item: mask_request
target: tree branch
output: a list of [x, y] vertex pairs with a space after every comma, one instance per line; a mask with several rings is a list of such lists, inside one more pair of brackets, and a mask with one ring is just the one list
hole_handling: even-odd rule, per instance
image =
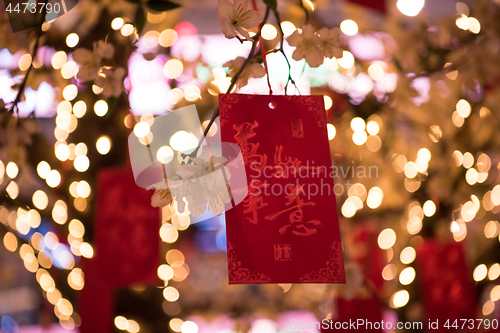
[[25, 89], [27, 82], [28, 77], [33, 67], [34, 60], [36, 56], [38, 49], [40, 45], [40, 40], [43, 33], [42, 26], [46, 16], [47, 12], [47, 6], [48, 0], [45, 0], [44, 10], [40, 24], [40, 28], [39, 28], [33, 51], [31, 55], [31, 62], [29, 67], [24, 78], [20, 85], [17, 95], [8, 111], [11, 113], [18, 112], [18, 105], [21, 101], [22, 95]]
[[[258, 43], [262, 28], [264, 24], [267, 20], [269, 15], [270, 9], [268, 6], [263, 20], [260, 25], [260, 28], [256, 35], [253, 38], [252, 46], [249, 54], [245, 61], [241, 67], [232, 78], [231, 82], [226, 92], [226, 94], [231, 92], [235, 86], [239, 77], [254, 56], [255, 50]], [[197, 147], [192, 153], [184, 155], [185, 156], [195, 157], [197, 153], [208, 133], [211, 127], [219, 115], [219, 107], [217, 106], [213, 113], [208, 125], [205, 129], [201, 138], [200, 139]]]
[[305, 7], [303, 3], [303, 0], [299, 0], [299, 6], [301, 7], [305, 14], [305, 24], [308, 24], [310, 19], [309, 13]]
[[281, 52], [285, 59], [287, 63], [289, 71], [288, 72], [288, 76], [287, 81], [285, 87], [285, 94], [286, 96], [287, 89], [289, 82], [293, 82], [292, 83], [296, 88], [298, 90], [297, 86], [294, 80], [292, 79], [291, 74], [291, 65], [286, 55], [285, 54], [283, 47], [284, 43], [284, 32], [281, 26], [281, 20], [278, 11], [274, 11], [274, 12], [278, 25], [281, 34], [280, 41], [280, 46], [278, 51]]

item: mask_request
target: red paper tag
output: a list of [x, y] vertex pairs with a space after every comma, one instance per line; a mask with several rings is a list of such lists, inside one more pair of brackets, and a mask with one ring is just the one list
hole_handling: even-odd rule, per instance
[[439, 321], [439, 326], [432, 331], [439, 332], [448, 332], [449, 330], [443, 326], [448, 319], [451, 324], [456, 320], [465, 319], [475, 319], [477, 306], [473, 283], [471, 279], [472, 275], [467, 267], [462, 244], [453, 242], [444, 244], [438, 242], [434, 240], [427, 240], [417, 251], [417, 269], [421, 289], [423, 293], [423, 299], [424, 307], [427, 319], [432, 322]]
[[386, 12], [385, 5], [385, 0], [348, 0], [348, 1], [373, 9], [381, 12], [384, 13]]
[[104, 333], [113, 331], [114, 299], [114, 290], [118, 287], [127, 286], [131, 284], [158, 284], [160, 280], [157, 275], [157, 269], [159, 265], [159, 210], [150, 206], [151, 194], [146, 190], [136, 186], [131, 168], [130, 166], [123, 168], [113, 168], [101, 170], [98, 174], [98, 187], [95, 234], [95, 249], [96, 255], [92, 260], [84, 260], [85, 284], [80, 301], [80, 311], [82, 319], [81, 333], [100, 332]]
[[153, 284], [158, 282], [157, 269], [160, 263], [159, 252], [159, 210], [150, 206], [151, 193], [136, 186], [131, 168], [114, 168], [100, 171], [98, 175], [98, 190], [95, 234], [96, 252], [96, 265], [112, 286], [124, 286], [135, 283]]
[[374, 226], [374, 225], [368, 222], [362, 222], [352, 226], [346, 240], [349, 251], [350, 259], [360, 265], [362, 269], [365, 285], [376, 295], [382, 296], [384, 281], [382, 276], [382, 272], [384, 265], [384, 259], [382, 251], [378, 245], [377, 240], [379, 232]]
[[248, 192], [243, 202], [226, 212], [228, 249], [229, 283], [345, 283], [344, 269], [335, 198], [333, 178], [326, 124], [326, 114], [322, 96], [279, 96], [232, 94], [219, 94], [221, 141], [235, 143], [240, 146], [245, 165], [248, 187]]
[[331, 321], [323, 321], [321, 332], [331, 332], [335, 331], [350, 332], [378, 333], [383, 332], [382, 323], [383, 316], [382, 311], [382, 304], [378, 299], [374, 298], [363, 299], [357, 298], [350, 300], [346, 300], [342, 298], [337, 298], [335, 306], [335, 319]]
[[80, 329], [80, 333], [109, 333], [113, 332], [114, 302], [114, 292], [112, 287], [107, 284], [101, 271], [97, 268], [95, 260], [89, 260], [85, 259], [83, 262], [83, 269], [85, 273], [85, 285], [79, 300], [79, 311], [82, 322]]

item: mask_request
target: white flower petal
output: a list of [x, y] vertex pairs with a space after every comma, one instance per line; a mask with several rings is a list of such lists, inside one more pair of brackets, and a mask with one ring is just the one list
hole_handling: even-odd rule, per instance
[[241, 88], [247, 85], [248, 83], [249, 75], [242, 75], [246, 72], [249, 73], [247, 72], [249, 71], [244, 71], [240, 77], [238, 81], [238, 87]]
[[318, 34], [322, 41], [323, 40], [330, 39], [330, 38], [334, 38], [333, 29], [331, 30], [325, 27], [322, 27], [318, 32]]
[[234, 3], [234, 9], [237, 10], [240, 8], [244, 11], [246, 11], [248, 8], [248, 0], [235, 0]]
[[235, 26], [231, 24], [228, 20], [228, 19], [225, 18], [221, 20], [221, 30], [225, 36], [226, 38], [230, 39], [236, 37], [237, 35]]
[[300, 47], [302, 48], [297, 47], [297, 49], [293, 52], [292, 57], [294, 60], [299, 61], [305, 57], [307, 53], [305, 48]]
[[154, 207], [163, 207], [171, 203], [172, 201], [171, 195], [169, 198], [168, 196], [164, 198], [162, 197], [161, 193], [162, 193], [166, 190], [155, 190], [155, 191], [152, 197], [151, 198], [151, 206]]
[[266, 75], [266, 71], [264, 67], [260, 64], [256, 63], [252, 64], [249, 67], [252, 77], [256, 78], [260, 78]]
[[302, 30], [302, 34], [301, 34], [303, 38], [308, 39], [314, 38], [312, 37], [316, 35], [316, 33], [315, 28], [310, 24], [306, 24], [308, 25], [304, 25]]
[[287, 41], [290, 46], [298, 46], [298, 44], [302, 41], [302, 37], [298, 31], [299, 30], [295, 30], [288, 38], [287, 36]]
[[305, 55], [306, 62], [308, 63], [310, 67], [318, 67], [323, 63], [324, 59], [323, 53], [319, 50], [314, 51], [316, 52], [310, 52]]
[[234, 11], [234, 9], [233, 4], [226, 0], [218, 0], [217, 7], [217, 14], [219, 19], [221, 20], [225, 18], [226, 19], [230, 20]]
[[197, 170], [198, 172], [198, 169], [196, 165], [192, 164], [185, 164], [180, 166], [179, 166], [176, 171], [177, 174], [184, 179], [188, 179], [190, 178], [199, 176]]
[[236, 26], [236, 31], [240, 33], [241, 35], [247, 39], [251, 39], [250, 35], [249, 34], [246, 30], [239, 26]]
[[253, 10], [249, 10], [242, 19], [242, 21], [241, 26], [247, 29], [253, 28], [258, 26], [260, 22], [260, 18], [259, 13]]

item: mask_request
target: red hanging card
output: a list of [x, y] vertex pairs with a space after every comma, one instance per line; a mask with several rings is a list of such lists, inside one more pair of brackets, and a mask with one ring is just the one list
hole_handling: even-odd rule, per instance
[[359, 4], [360, 5], [385, 13], [386, 11], [385, 4], [385, 0], [348, 0], [348, 1]]
[[241, 203], [226, 212], [228, 252], [228, 272], [230, 284], [249, 283], [345, 283], [345, 278], [332, 171], [326, 124], [326, 114], [322, 96], [280, 96], [233, 94], [219, 94], [221, 141], [239, 144], [245, 165], [249, 193]]
[[85, 259], [83, 262], [83, 269], [85, 273], [85, 285], [81, 293], [79, 301], [79, 312], [82, 323], [80, 329], [80, 333], [109, 333], [113, 332], [114, 304], [114, 290], [105, 281], [105, 277], [97, 266], [95, 260], [89, 260]]
[[347, 239], [345, 239], [351, 260], [361, 266], [364, 279], [364, 282], [371, 292], [380, 297], [383, 291], [384, 280], [382, 276], [382, 271], [384, 267], [384, 260], [383, 253], [378, 245], [377, 240], [379, 232], [371, 222], [361, 222], [351, 227]]
[[[381, 325], [383, 317], [382, 302], [375, 298], [369, 298], [365, 299], [359, 298], [355, 298], [351, 300], [346, 300], [342, 298], [337, 298], [334, 307], [335, 311], [334, 315], [334, 320], [326, 322], [327, 324], [322, 325], [321, 333], [337, 331], [349, 332], [379, 333], [383, 332]], [[352, 323], [357, 323], [353, 327]]]
[[160, 222], [158, 209], [150, 206], [151, 193], [137, 186], [131, 168], [111, 168], [100, 171], [98, 175], [98, 190], [95, 234], [96, 252], [96, 265], [112, 286], [124, 286], [136, 283], [153, 284], [158, 282], [157, 269], [160, 263], [159, 252], [159, 230]]
[[95, 250], [96, 254], [93, 259], [84, 261], [85, 279], [86, 283], [81, 295], [80, 304], [80, 309], [82, 320], [81, 333], [100, 332], [104, 333], [113, 331], [114, 303], [114, 291], [117, 287], [121, 287], [133, 284], [158, 284], [160, 281], [157, 275], [157, 269], [160, 263], [159, 252], [159, 210], [150, 206], [151, 193], [136, 185], [131, 168], [129, 166], [122, 168], [111, 168], [98, 171], [98, 189], [96, 210], [95, 241]]
[[456, 320], [465, 319], [476, 319], [476, 314], [477, 302], [471, 273], [468, 268], [466, 262], [463, 248], [461, 243], [440, 243], [435, 240], [427, 240], [417, 251], [417, 271], [421, 289], [423, 293], [423, 303], [427, 319], [432, 322], [439, 321], [438, 328], [431, 331], [435, 332], [447, 332], [448, 330], [443, 326], [448, 319], [451, 324]]

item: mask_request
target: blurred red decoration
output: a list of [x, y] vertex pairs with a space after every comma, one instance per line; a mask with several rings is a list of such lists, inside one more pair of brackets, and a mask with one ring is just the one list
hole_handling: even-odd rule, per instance
[[350, 332], [379, 333], [377, 332], [383, 332], [381, 323], [383, 318], [382, 309], [382, 303], [378, 299], [372, 298], [365, 299], [357, 298], [350, 300], [346, 300], [342, 298], [338, 298], [334, 307], [336, 316], [332, 322], [324, 321], [322, 322], [323, 326], [320, 332], [331, 332], [335, 331]]
[[432, 322], [439, 321], [438, 329], [433, 329], [433, 332], [447, 332], [450, 330], [443, 326], [449, 320], [450, 326], [455, 320], [466, 319], [476, 319], [477, 300], [472, 279], [472, 274], [467, 266], [462, 243], [441, 243], [436, 240], [426, 240], [421, 247], [417, 249], [417, 271], [420, 273], [417, 275], [423, 295], [423, 299], [424, 309], [427, 319]]
[[380, 231], [377, 230], [374, 225], [368, 222], [363, 222], [353, 226], [348, 234], [347, 239], [350, 258], [361, 267], [366, 286], [376, 295], [381, 296], [383, 290], [384, 280], [382, 276], [382, 272], [384, 265], [384, 257], [382, 251], [378, 245], [377, 240]]
[[82, 267], [85, 273], [85, 285], [80, 295], [79, 304], [79, 311], [81, 322], [80, 333], [92, 333], [96, 332], [103, 333], [109, 333], [113, 332], [114, 303], [114, 290], [103, 278], [102, 273], [97, 266], [95, 260], [84, 260]]
[[95, 233], [96, 255], [95, 259], [100, 269], [105, 275], [108, 282], [116, 286], [124, 286], [134, 283], [158, 283], [157, 270], [159, 263], [159, 230], [160, 224], [159, 209], [151, 207], [151, 192], [136, 186], [131, 169], [127, 168], [104, 169], [98, 173], [98, 189]]
[[360, 5], [385, 13], [386, 11], [385, 4], [385, 0], [348, 0], [348, 1], [359, 4]]
[[159, 264], [159, 210], [150, 206], [151, 193], [135, 185], [131, 167], [103, 169], [98, 174], [98, 187], [95, 230], [94, 235], [96, 256], [91, 260], [87, 260], [84, 271], [86, 284], [82, 292], [80, 303], [80, 310], [82, 318], [82, 333], [111, 332], [113, 317], [114, 300], [113, 292], [114, 288], [135, 284], [159, 284], [157, 272]]

